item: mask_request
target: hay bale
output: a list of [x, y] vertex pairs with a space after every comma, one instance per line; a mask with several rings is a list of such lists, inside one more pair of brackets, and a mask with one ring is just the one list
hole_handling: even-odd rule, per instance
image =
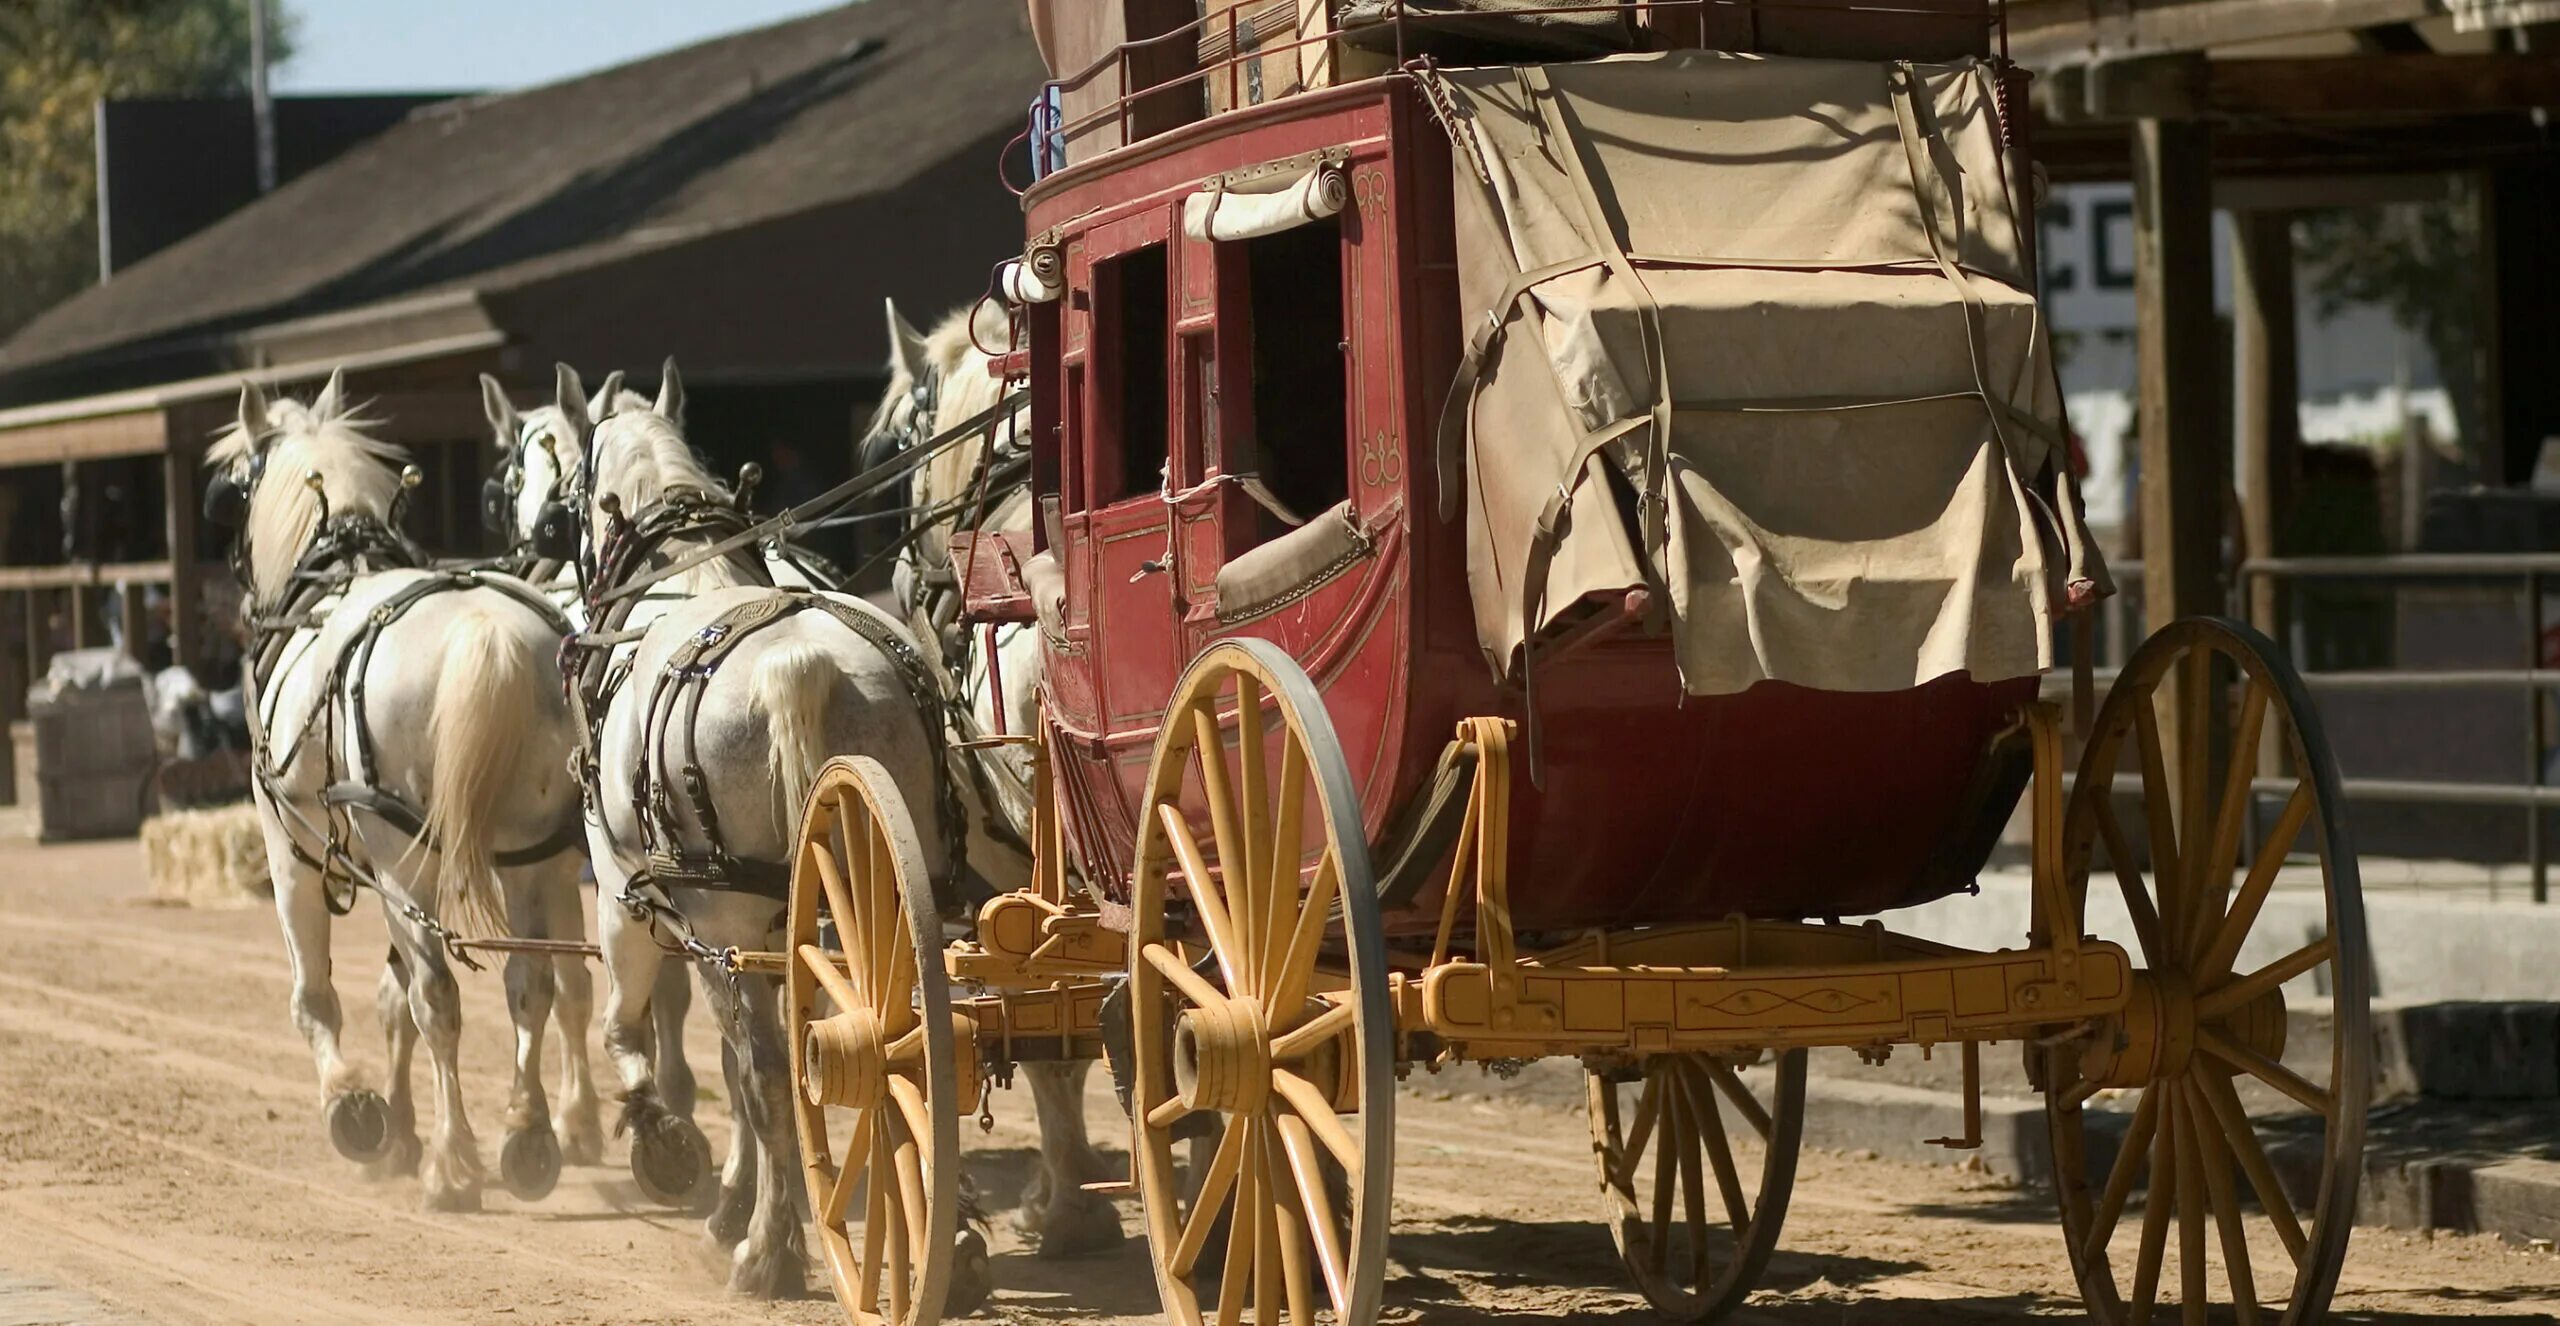
[[140, 832], [150, 893], [154, 898], [195, 907], [245, 907], [273, 896], [256, 808], [245, 802], [215, 809], [170, 811], [144, 821]]

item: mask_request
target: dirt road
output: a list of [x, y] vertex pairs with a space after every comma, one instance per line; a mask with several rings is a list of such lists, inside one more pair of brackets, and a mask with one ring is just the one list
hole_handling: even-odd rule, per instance
[[[42, 849], [0, 844], [0, 1325], [43, 1323], [817, 1323], [843, 1320], [830, 1299], [770, 1305], [726, 1299], [699, 1251], [694, 1222], [651, 1208], [621, 1169], [617, 1143], [605, 1168], [571, 1170], [549, 1200], [519, 1205], [493, 1184], [480, 1215], [422, 1215], [413, 1181], [368, 1182], [327, 1147], [308, 1059], [285, 1014], [285, 963], [271, 912], [165, 909], [143, 901], [132, 843]], [[1577, 1113], [1445, 1095], [1419, 1074], [1401, 1109], [1391, 1320], [1439, 1323], [1501, 1319], [1651, 1320], [1623, 1280], [1598, 1215], [1586, 1131]], [[1781, 1251], [1743, 1320], [1854, 1326], [2076, 1318], [2049, 1199], [1956, 1171], [1809, 1153]], [[2337, 1305], [2349, 1320], [2551, 1322], [2560, 1312], [2560, 1258], [2477, 1239], [2426, 1239], [2362, 1230]], [[1132, 1212], [1132, 1241], [1115, 1255], [1068, 1263], [1034, 1261], [1000, 1228], [992, 1320], [1099, 1322], [1156, 1320], [1152, 1283]], [[494, 1163], [509, 1044], [496, 976], [465, 976], [465, 1073], [483, 1152]], [[351, 1012], [347, 1046], [375, 1081], [383, 1059], [370, 1008], [383, 932], [369, 905], [339, 924], [339, 989]], [[999, 1096], [994, 1133], [963, 1132], [984, 1189], [1001, 1200], [1032, 1136], [1028, 1100]], [[695, 1063], [716, 1083], [716, 1048], [698, 1025]], [[701, 1111], [716, 1146], [726, 1138], [726, 1115], [716, 1100]]]

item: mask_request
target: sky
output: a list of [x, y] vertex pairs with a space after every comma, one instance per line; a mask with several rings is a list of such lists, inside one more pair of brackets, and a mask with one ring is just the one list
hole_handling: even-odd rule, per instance
[[827, 0], [281, 0], [296, 21], [296, 52], [274, 71], [273, 85], [279, 93], [502, 90], [546, 83], [711, 37], [833, 7]]

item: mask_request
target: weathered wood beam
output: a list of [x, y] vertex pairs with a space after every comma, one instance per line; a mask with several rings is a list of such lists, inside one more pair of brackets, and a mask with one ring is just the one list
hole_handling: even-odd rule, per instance
[[2359, 29], [2351, 34], [2359, 50], [2375, 54], [2431, 54], [2434, 48], [2412, 23], [2403, 21]]
[[2200, 123], [2154, 119], [2135, 125], [2133, 186], [2140, 485], [2146, 615], [2154, 631], [2182, 617], [2224, 610], [2219, 553], [2223, 504], [2231, 470], [2222, 446], [2213, 283], [2210, 128]]
[[2081, 0], [2015, 0], [2006, 7], [2011, 55], [2039, 72], [2130, 57], [2369, 28], [2418, 20], [2448, 12], [2444, 0], [2115, 0], [2100, 6]]
[[2163, 55], [2058, 71], [2041, 97], [2042, 108], [2059, 123], [2125, 121], [2146, 117], [2302, 120], [2403, 120], [2416, 117], [2513, 113], [2560, 105], [2560, 53], [2493, 53], [2208, 59], [2199, 54]]
[[[2291, 212], [2255, 211], [2234, 214], [2232, 227], [2235, 436], [2242, 476], [2242, 513], [2247, 557], [2266, 558], [2285, 555], [2281, 534], [2288, 523], [2299, 470], [2299, 373]], [[2278, 640], [2285, 638], [2280, 619], [2280, 585], [2270, 577], [2257, 577], [2248, 585], [2250, 623]]]

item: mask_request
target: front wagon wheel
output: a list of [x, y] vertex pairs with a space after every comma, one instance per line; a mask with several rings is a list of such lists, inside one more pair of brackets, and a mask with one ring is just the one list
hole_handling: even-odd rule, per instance
[[[1186, 671], [1167, 710], [1140, 810], [1130, 933], [1137, 1175], [1161, 1296], [1174, 1326], [1236, 1323], [1248, 1303], [1259, 1326], [1313, 1326], [1317, 1307], [1330, 1307], [1334, 1326], [1371, 1326], [1380, 1311], [1392, 1173], [1395, 1040], [1376, 891], [1351, 774], [1319, 694], [1288, 655], [1260, 640], [1217, 643]], [[1215, 1136], [1217, 1147], [1194, 1194], [1185, 1195], [1172, 1158], [1177, 1136]], [[1166, 914], [1181, 899], [1187, 922]]]

